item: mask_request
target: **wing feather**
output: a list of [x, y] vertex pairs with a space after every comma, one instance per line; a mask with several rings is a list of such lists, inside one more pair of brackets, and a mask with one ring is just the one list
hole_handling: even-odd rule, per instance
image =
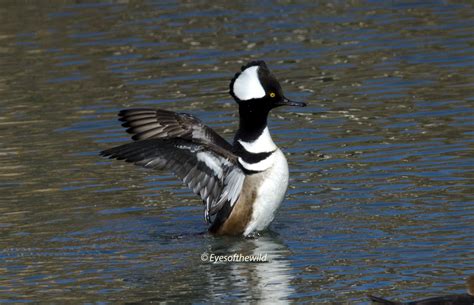
[[172, 139], [148, 139], [134, 142], [115, 147], [101, 152], [102, 156], [130, 162], [147, 168], [166, 169], [171, 171], [177, 176], [203, 200], [206, 205], [205, 215], [207, 220], [210, 221], [210, 216], [214, 215], [227, 203], [233, 206], [240, 194], [245, 176], [237, 161], [237, 157], [230, 152], [216, 145], [196, 143], [185, 139], [176, 138]]
[[150, 139], [167, 139], [178, 138], [192, 141], [197, 143], [208, 144], [212, 144], [228, 150], [232, 150], [232, 145], [210, 128], [204, 124], [197, 118], [189, 114], [181, 113], [158, 109], [139, 108], [137, 109], [127, 109], [119, 112], [119, 120], [125, 123], [121, 125], [127, 128], [127, 132], [133, 135], [132, 139], [136, 141]]

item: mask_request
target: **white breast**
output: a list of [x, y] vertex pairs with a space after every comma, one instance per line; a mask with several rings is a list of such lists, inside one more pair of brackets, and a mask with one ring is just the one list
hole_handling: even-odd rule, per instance
[[288, 180], [289, 174], [287, 160], [279, 148], [272, 155], [273, 164], [268, 169], [261, 173], [255, 174], [255, 177], [250, 178], [259, 182], [256, 199], [253, 206], [252, 218], [244, 232], [244, 236], [246, 236], [253, 232], [264, 230], [272, 221], [278, 208], [283, 200], [288, 186]]

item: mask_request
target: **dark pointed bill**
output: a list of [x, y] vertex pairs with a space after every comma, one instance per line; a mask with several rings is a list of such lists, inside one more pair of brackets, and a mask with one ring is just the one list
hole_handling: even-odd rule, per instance
[[276, 106], [290, 106], [305, 107], [307, 104], [303, 102], [299, 102], [293, 101], [290, 100], [285, 97], [283, 97], [282, 101], [281, 101], [277, 103], [276, 102]]

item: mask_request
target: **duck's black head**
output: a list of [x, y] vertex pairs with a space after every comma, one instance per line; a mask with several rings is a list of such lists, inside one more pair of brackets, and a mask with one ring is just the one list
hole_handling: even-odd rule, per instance
[[300, 102], [295, 102], [288, 99], [284, 96], [280, 83], [270, 71], [264, 61], [253, 61], [241, 67], [241, 72], [237, 73], [231, 81], [229, 93], [241, 107], [248, 109], [262, 110], [267, 112], [276, 107], [288, 105], [289, 106], [296, 106], [303, 107], [307, 104]]

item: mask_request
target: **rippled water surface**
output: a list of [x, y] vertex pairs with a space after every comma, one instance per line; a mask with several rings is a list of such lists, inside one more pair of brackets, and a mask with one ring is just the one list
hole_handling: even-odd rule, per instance
[[[464, 291], [464, 277], [474, 273], [473, 125], [474, 121], [474, 6], [466, 1], [379, 1], [336, 1], [331, 4], [306, 4], [283, 1], [243, 2], [87, 2], [59, 1], [55, 3], [2, 1], [0, 9], [0, 302], [157, 302], [166, 301], [206, 303], [226, 302], [368, 304], [366, 293], [404, 300]], [[206, 234], [201, 201], [171, 175], [100, 158], [99, 151], [129, 140], [116, 118], [116, 111], [128, 107], [154, 107], [195, 114], [230, 140], [237, 126], [236, 106], [227, 92], [229, 81], [241, 65], [252, 59], [264, 59], [281, 81], [289, 98], [310, 104], [304, 109], [279, 109], [271, 114], [270, 127], [275, 141], [286, 153], [290, 167], [290, 189], [270, 232], [255, 240], [215, 237]], [[269, 262], [213, 264], [201, 261], [201, 254], [267, 254]]]

